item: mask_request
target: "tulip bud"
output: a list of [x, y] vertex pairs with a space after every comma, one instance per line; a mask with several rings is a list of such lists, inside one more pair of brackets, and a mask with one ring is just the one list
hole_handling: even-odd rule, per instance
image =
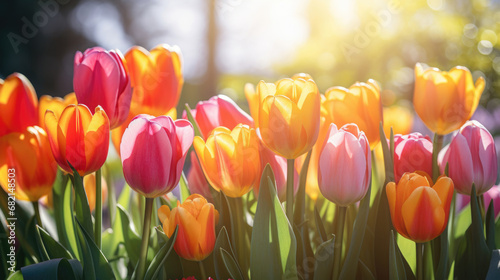
[[471, 195], [472, 184], [475, 184], [476, 190], [476, 194], [480, 195], [486, 192], [495, 184], [497, 177], [497, 156], [493, 138], [486, 128], [476, 121], [468, 121], [461, 127], [459, 131], [453, 138], [450, 144], [441, 151], [439, 159], [442, 174], [447, 164], [449, 165], [449, 177], [453, 180], [457, 192], [467, 195]]
[[71, 174], [73, 173], [68, 163], [69, 162], [78, 172], [82, 176], [89, 174], [98, 170], [104, 163], [107, 157], [109, 145], [109, 121], [107, 116], [100, 106], [96, 106], [94, 116], [91, 112], [85, 105], [69, 105], [63, 111], [60, 117], [56, 116], [54, 112], [48, 110], [45, 115], [45, 123], [52, 152], [59, 166], [66, 172]]
[[193, 141], [194, 133], [192, 125], [187, 120], [181, 120], [173, 121], [170, 117], [164, 116], [156, 117], [145, 115], [138, 115], [130, 124], [125, 131], [121, 143], [120, 150], [123, 169], [125, 179], [132, 189], [144, 196], [148, 198], [154, 198], [165, 194], [171, 191], [179, 183], [187, 152]]
[[432, 158], [433, 146], [429, 136], [423, 136], [419, 133], [412, 133], [407, 135], [394, 135], [394, 169], [395, 181], [398, 182], [403, 174], [407, 172], [414, 172], [418, 170], [423, 171], [429, 174], [432, 174]]
[[448, 72], [440, 70], [436, 68], [429, 68], [424, 71], [422, 65], [417, 63], [415, 67], [415, 87], [413, 101], [416, 112], [428, 128], [436, 134], [444, 135], [460, 128], [466, 121], [470, 119], [476, 109], [485, 86], [485, 82], [482, 77], [478, 78], [474, 86], [471, 73], [467, 68], [460, 66], [454, 67]]
[[205, 198], [198, 194], [192, 194], [182, 204], [177, 200], [177, 206], [171, 210], [168, 206], [164, 205], [158, 209], [158, 216], [163, 225], [163, 231], [170, 238], [174, 232], [176, 227], [178, 227], [177, 237], [174, 245], [174, 249], [179, 256], [185, 259], [195, 261], [201, 261], [211, 254], [214, 247], [216, 238], [215, 233], [215, 224], [218, 223], [219, 214], [212, 204], [207, 202]]
[[109, 117], [111, 129], [115, 128], [122, 124], [126, 119], [129, 112], [132, 93], [129, 77], [124, 65], [124, 58], [118, 50], [107, 51], [99, 47], [95, 47], [87, 50], [83, 53], [79, 52], [76, 53], [74, 61], [74, 71], [73, 84], [75, 93], [79, 104], [84, 104], [92, 110], [98, 106], [101, 106]]
[[[7, 193], [13, 193], [9, 189], [9, 183], [15, 182], [15, 198], [34, 202], [51, 192], [53, 183], [55, 179], [57, 170], [57, 165], [50, 151], [50, 145], [45, 131], [39, 127], [36, 126], [32, 127], [28, 127], [24, 133], [12, 132], [0, 138], [0, 175], [0, 184]], [[13, 181], [8, 180], [13, 178]]]
[[259, 179], [261, 174], [259, 150], [259, 140], [254, 129], [250, 128], [246, 125], [238, 124], [232, 131], [224, 127], [219, 127], [213, 130], [206, 142], [199, 136], [195, 137], [194, 142], [194, 147], [205, 175], [211, 186], [218, 191], [222, 190], [228, 197], [240, 197], [247, 193], [251, 190], [254, 185], [259, 183]]
[[13, 74], [9, 75], [5, 81], [0, 78], [0, 136], [13, 132], [18, 132], [23, 133], [27, 127], [32, 126], [39, 125], [37, 110], [38, 102], [34, 88], [26, 77], [18, 72]]
[[439, 177], [436, 183], [431, 187], [432, 181], [427, 173], [418, 171], [417, 173], [405, 173], [397, 184], [393, 182], [387, 183], [386, 190], [393, 226], [402, 236], [418, 243], [423, 243], [432, 240], [441, 234], [447, 226], [451, 201], [453, 194], [453, 182], [450, 178], [443, 176]]
[[335, 124], [331, 124], [319, 158], [319, 166], [318, 173], [320, 191], [327, 199], [341, 206], [346, 206], [359, 201], [365, 196], [370, 183], [371, 173], [371, 153], [369, 143], [364, 133], [358, 129], [357, 125], [353, 124], [344, 125], [339, 131]]

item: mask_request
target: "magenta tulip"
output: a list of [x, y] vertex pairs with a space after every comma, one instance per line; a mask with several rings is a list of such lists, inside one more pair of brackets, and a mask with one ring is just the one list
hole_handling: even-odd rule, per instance
[[[270, 164], [271, 168], [273, 171], [275, 178], [278, 197], [280, 201], [284, 202], [286, 198], [287, 169], [287, 159], [276, 154], [266, 147], [261, 140], [261, 150], [260, 154], [262, 173], [267, 164]], [[298, 190], [299, 182], [299, 175], [296, 169], [294, 167], [294, 194], [296, 194]], [[257, 198], [258, 195], [260, 184], [256, 184], [253, 189]]]
[[468, 121], [461, 127], [459, 131], [453, 138], [450, 144], [441, 151], [440, 157], [440, 167], [442, 174], [448, 163], [449, 169], [449, 177], [453, 180], [457, 192], [467, 195], [471, 194], [472, 185], [475, 184], [477, 196], [486, 192], [495, 184], [497, 177], [497, 157], [493, 137], [483, 125], [476, 121]]
[[73, 86], [79, 104], [85, 104], [92, 112], [99, 104], [109, 117], [111, 129], [115, 128], [122, 124], [126, 119], [129, 112], [132, 94], [129, 76], [124, 67], [124, 58], [118, 50], [107, 51], [99, 47], [95, 47], [86, 50], [83, 54], [80, 52], [76, 52], [74, 60], [74, 67]]
[[347, 206], [361, 200], [366, 194], [370, 183], [371, 169], [371, 155], [369, 142], [364, 132], [360, 131], [356, 124], [346, 124], [338, 130], [335, 124], [331, 124], [327, 136], [320, 153], [318, 173], [320, 191], [326, 198], [340, 206]]
[[[224, 95], [219, 95], [213, 97], [206, 101], [199, 101], [195, 109], [192, 110], [193, 117], [195, 118], [198, 125], [204, 138], [207, 139], [213, 129], [220, 126], [223, 126], [231, 130], [237, 125], [241, 123], [253, 127], [253, 119], [232, 100], [228, 97]], [[186, 112], [183, 113], [183, 118], [186, 118]]]
[[406, 135], [395, 135], [394, 140], [395, 147], [394, 150], [394, 162], [395, 182], [398, 182], [405, 172], [412, 173], [419, 170], [424, 171], [428, 174], [432, 174], [432, 152], [433, 148], [431, 140], [428, 136], [423, 136], [419, 133], [413, 133]]
[[174, 121], [168, 116], [153, 117], [148, 115], [138, 115], [131, 122], [125, 131], [121, 141], [120, 150], [123, 169], [125, 179], [132, 189], [148, 198], [154, 198], [165, 194], [171, 191], [179, 183], [187, 152], [193, 141], [194, 135], [192, 124], [185, 120], [180, 120]]

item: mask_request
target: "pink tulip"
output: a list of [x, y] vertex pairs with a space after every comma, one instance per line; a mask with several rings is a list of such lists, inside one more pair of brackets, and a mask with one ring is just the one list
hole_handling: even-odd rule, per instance
[[99, 47], [95, 47], [86, 50], [83, 54], [80, 52], [76, 52], [74, 60], [74, 70], [73, 85], [78, 103], [87, 105], [92, 112], [99, 104], [109, 117], [111, 129], [116, 128], [126, 120], [129, 112], [132, 94], [129, 76], [124, 67], [124, 58], [118, 50], [107, 51]]
[[191, 151], [190, 156], [191, 163], [191, 167], [187, 175], [187, 178], [189, 189], [192, 194], [196, 193], [201, 195], [207, 199], [211, 200], [212, 196], [210, 192], [209, 184], [205, 177], [201, 167], [194, 151]]
[[[273, 170], [276, 182], [277, 193], [281, 202], [285, 201], [286, 197], [287, 170], [287, 160], [283, 157], [277, 155], [265, 146], [261, 140], [261, 150], [260, 154], [261, 164], [261, 175], [268, 162]], [[299, 182], [299, 175], [296, 169], [294, 167], [294, 193], [296, 194], [298, 190]], [[253, 189], [257, 198], [259, 191], [260, 183], [255, 185]]]
[[[491, 201], [493, 201], [492, 206], [493, 204], [494, 210], [494, 216], [497, 217], [500, 212], [500, 185], [495, 185], [497, 186], [494, 186], [486, 192], [484, 194], [484, 200], [486, 209], [487, 211]], [[459, 212], [464, 208], [470, 203], [470, 196], [468, 195], [457, 194], [456, 201], [456, 211]]]
[[432, 174], [432, 152], [433, 148], [431, 140], [428, 136], [423, 136], [419, 133], [413, 133], [406, 135], [395, 135], [394, 140], [395, 147], [394, 150], [394, 162], [395, 182], [398, 182], [405, 172], [411, 173], [419, 170], [424, 171], [428, 174]]
[[138, 115], [131, 122], [125, 131], [121, 141], [120, 150], [125, 180], [134, 190], [148, 198], [154, 198], [165, 194], [171, 191], [178, 183], [180, 179], [187, 152], [193, 141], [194, 135], [192, 124], [185, 120], [180, 120], [174, 121], [168, 116], [153, 117], [148, 115]]
[[[206, 101], [201, 101], [197, 104], [196, 109], [191, 110], [194, 118], [195, 118], [202, 133], [204, 138], [207, 139], [211, 131], [216, 127], [223, 126], [231, 130], [237, 125], [241, 123], [253, 127], [253, 119], [232, 100], [228, 97], [224, 95], [219, 95], [213, 97]], [[184, 112], [182, 117], [186, 119], [186, 113]]]
[[359, 201], [364, 197], [368, 189], [370, 183], [371, 169], [371, 157], [370, 146], [364, 132], [360, 131], [356, 124], [346, 124], [338, 130], [335, 124], [331, 123], [327, 136], [321, 151], [319, 161], [319, 187], [322, 194], [329, 200], [341, 206], [346, 206]]
[[495, 183], [497, 176], [497, 157], [493, 137], [483, 125], [476, 121], [468, 121], [461, 127], [459, 131], [453, 138], [449, 146], [442, 150], [439, 159], [442, 174], [448, 162], [449, 168], [449, 177], [453, 180], [457, 192], [467, 195], [470, 195], [473, 183], [475, 184], [477, 196], [488, 191]]

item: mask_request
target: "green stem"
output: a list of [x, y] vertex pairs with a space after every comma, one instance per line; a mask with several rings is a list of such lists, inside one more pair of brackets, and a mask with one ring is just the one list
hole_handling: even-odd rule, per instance
[[423, 262], [423, 251], [424, 243], [416, 243], [416, 262], [417, 260], [416, 267], [416, 274], [417, 280], [422, 280], [424, 279]]
[[203, 280], [206, 280], [207, 278], [203, 263], [201, 262], [203, 261], [198, 261], [199, 266], [201, 275]]
[[287, 217], [291, 224], [292, 222], [293, 224], [293, 215], [294, 193], [294, 159], [287, 159], [287, 177], [286, 198], [286, 213]]
[[337, 210], [338, 210], [338, 214], [337, 233], [335, 238], [334, 255], [334, 262], [335, 262], [333, 270], [333, 279], [338, 279], [340, 273], [341, 267], [341, 262], [343, 243], [343, 237], [345, 221], [347, 209], [347, 207], [345, 207], [339, 206]]
[[230, 205], [232, 224], [233, 228], [232, 229], [232, 237], [238, 261], [243, 271], [246, 271], [247, 263], [246, 259], [247, 253], [246, 238], [245, 219], [245, 215], [243, 207], [243, 202], [241, 198], [232, 198], [228, 197], [228, 201]]
[[101, 249], [101, 242], [102, 220], [102, 194], [101, 173], [102, 173], [101, 169], [98, 169], [95, 174], [96, 186], [96, 190], [95, 211], [95, 227], [94, 231], [95, 241], [98, 248]]
[[35, 202], [32, 202], [34, 209], [36, 219], [37, 223], [40, 227], [44, 227], [42, 226], [42, 222], [39, 209], [39, 205], [38, 201], [33, 201]]
[[434, 136], [433, 143], [432, 167], [432, 173], [433, 171], [432, 178], [435, 183], [440, 174], [438, 163], [437, 161], [438, 155], [441, 149], [442, 149], [444, 136], [436, 133]]
[[145, 274], [146, 270], [146, 265], [148, 246], [150, 234], [151, 217], [154, 198], [146, 198], [145, 213], [144, 218], [141, 247], [140, 251], [138, 268], [137, 269], [136, 279], [144, 279]]

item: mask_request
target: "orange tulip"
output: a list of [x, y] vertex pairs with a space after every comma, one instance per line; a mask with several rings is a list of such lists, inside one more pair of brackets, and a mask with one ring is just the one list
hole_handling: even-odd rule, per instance
[[175, 243], [174, 248], [178, 255], [187, 260], [200, 261], [210, 255], [214, 247], [216, 238], [215, 233], [215, 224], [218, 223], [219, 213], [215, 209], [213, 204], [207, 202], [205, 198], [198, 194], [192, 194], [182, 204], [177, 200], [177, 207], [171, 210], [168, 206], [164, 205], [158, 209], [158, 218], [162, 221], [164, 233], [170, 238], [178, 225], [178, 231]]
[[[379, 123], [383, 121], [383, 117], [380, 93], [380, 89], [376, 81], [371, 79], [366, 83], [355, 83], [348, 89], [341, 87], [333, 87], [328, 89], [325, 94], [325, 99], [322, 103], [322, 112], [325, 116], [326, 120], [325, 125], [329, 127], [329, 123], [334, 123], [339, 127], [349, 123], [355, 123], [366, 135], [369, 141], [371, 150], [380, 142], [379, 129]], [[321, 129], [328, 129], [326, 126]]]
[[394, 135], [399, 134], [405, 135], [410, 133], [412, 129], [413, 123], [413, 112], [409, 109], [403, 106], [399, 105], [391, 105], [393, 106], [383, 108], [383, 115], [384, 121], [383, 125], [386, 136], [389, 137], [390, 133], [390, 128], [392, 127]]
[[222, 190], [227, 196], [234, 197], [240, 197], [250, 191], [254, 185], [259, 183], [261, 169], [260, 168], [259, 141], [258, 137], [254, 129], [250, 128], [246, 125], [238, 124], [232, 131], [224, 127], [217, 127], [212, 132], [205, 143], [201, 137], [197, 136], [194, 140], [194, 147], [205, 175], [210, 184], [217, 190]]
[[45, 123], [47, 130], [53, 155], [59, 165], [65, 172], [72, 173], [68, 161], [78, 172], [82, 176], [89, 174], [99, 169], [104, 163], [108, 154], [109, 142], [109, 120], [106, 114], [100, 106], [96, 107], [94, 116], [91, 112], [85, 105], [69, 105], [64, 109], [59, 118], [50, 109], [45, 116]]
[[460, 128], [472, 116], [476, 109], [485, 86], [485, 80], [480, 76], [474, 85], [470, 71], [466, 68], [461, 66], [454, 67], [448, 72], [440, 70], [436, 68], [429, 68], [424, 71], [422, 65], [417, 63], [415, 67], [415, 87], [413, 101], [416, 112], [428, 128], [435, 133], [443, 135], [447, 134]]
[[0, 136], [13, 132], [24, 132], [27, 127], [38, 125], [39, 122], [37, 110], [38, 102], [35, 91], [32, 85], [26, 77], [19, 73], [13, 73], [4, 80], [0, 79]]
[[431, 188], [432, 181], [427, 173], [418, 171], [415, 173], [405, 173], [397, 185], [393, 181], [387, 184], [386, 189], [390, 210], [392, 222], [395, 228], [401, 235], [418, 243], [423, 243], [432, 240], [441, 234], [447, 226], [451, 201], [454, 189], [453, 183], [451, 179], [445, 176], [441, 176]]
[[46, 95], [40, 97], [39, 102], [38, 109], [40, 124], [40, 126], [45, 127], [44, 118], [45, 120], [45, 114], [47, 110], [53, 111], [56, 116], [60, 116], [63, 110], [69, 105], [74, 104], [78, 104], [75, 93], [74, 92], [66, 95], [63, 99], [59, 97], [53, 97]]
[[259, 82], [254, 97], [259, 99], [258, 125], [263, 143], [270, 149], [277, 154], [288, 159], [294, 159], [307, 152], [312, 148], [318, 137], [320, 121], [320, 95], [316, 85], [312, 79], [305, 80], [301, 78], [292, 79], [286, 78], [274, 83]]
[[28, 127], [26, 131], [22, 133], [14, 132], [0, 138], [0, 174], [0, 184], [7, 193], [12, 193], [9, 189], [9, 183], [7, 174], [13, 174], [13, 178], [15, 182], [15, 188], [14, 192], [17, 199], [30, 201], [34, 202], [51, 192], [53, 183], [55, 179], [57, 170], [57, 165], [50, 151], [50, 145], [45, 131], [39, 127], [36, 126], [32, 127]]

